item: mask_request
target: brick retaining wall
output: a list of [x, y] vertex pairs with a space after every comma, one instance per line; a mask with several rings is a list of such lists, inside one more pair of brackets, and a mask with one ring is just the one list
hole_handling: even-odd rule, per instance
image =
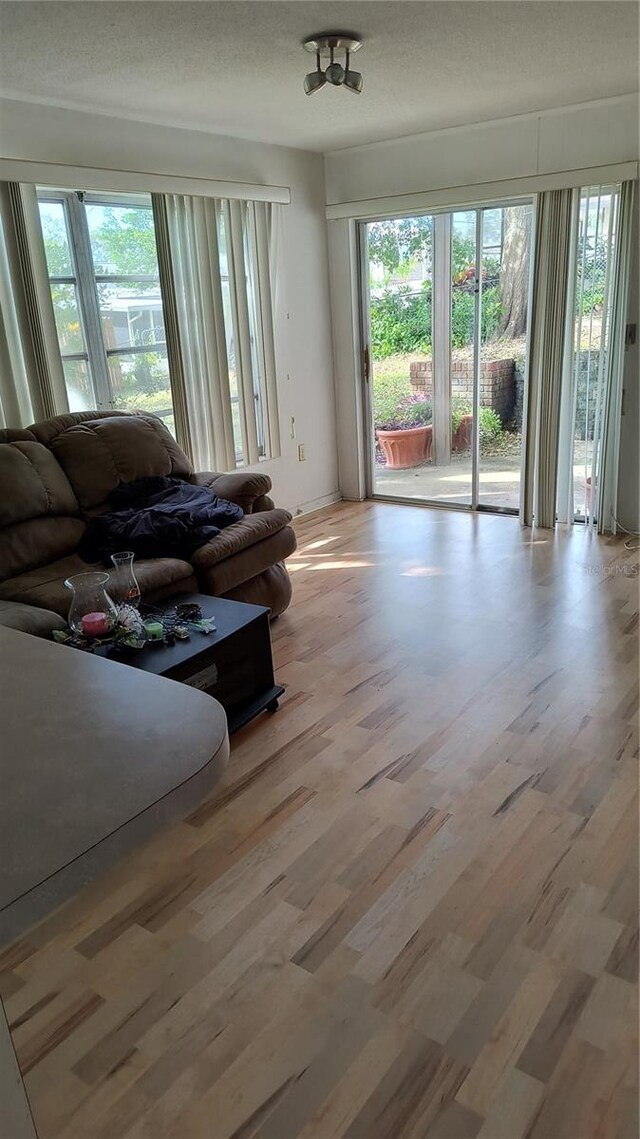
[[[515, 367], [514, 359], [482, 361], [481, 371], [480, 405], [494, 408], [504, 424], [508, 423], [513, 417], [516, 402]], [[451, 393], [453, 397], [460, 396], [471, 402], [473, 397], [473, 360], [453, 360], [451, 367]], [[433, 392], [433, 382], [432, 361], [415, 361], [410, 363], [410, 381], [415, 390], [423, 391], [432, 396]]]

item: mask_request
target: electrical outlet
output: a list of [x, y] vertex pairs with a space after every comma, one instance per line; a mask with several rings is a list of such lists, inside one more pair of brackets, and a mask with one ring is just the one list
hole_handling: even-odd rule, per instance
[[298, 444], [298, 461], [301, 462], [306, 461], [306, 447], [304, 443]]

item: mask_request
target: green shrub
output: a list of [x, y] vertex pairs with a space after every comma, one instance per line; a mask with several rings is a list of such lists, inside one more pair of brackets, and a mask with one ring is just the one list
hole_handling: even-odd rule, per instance
[[460, 426], [463, 416], [472, 414], [472, 406], [470, 402], [462, 397], [458, 396], [451, 399], [451, 408], [452, 432], [455, 433]]
[[[430, 352], [432, 340], [431, 282], [426, 281], [418, 292], [405, 285], [395, 290], [386, 289], [380, 296], [371, 298], [370, 309], [372, 357], [377, 360], [401, 353]], [[463, 348], [473, 342], [474, 322], [474, 293], [463, 288], [454, 288], [452, 294], [451, 325], [451, 343], [453, 348]], [[481, 322], [483, 342], [491, 340], [496, 334], [500, 325], [502, 313], [499, 287], [491, 286], [483, 292]]]
[[[453, 348], [462, 348], [473, 343], [474, 325], [474, 294], [470, 291], [454, 288], [452, 299], [451, 322], [451, 343]], [[496, 334], [500, 325], [502, 314], [501, 298], [498, 286], [491, 286], [483, 291], [481, 315], [481, 332], [483, 342], [491, 340]]]
[[497, 438], [503, 433], [503, 427], [499, 416], [495, 410], [489, 407], [481, 407], [479, 420], [480, 426], [480, 438], [481, 442], [487, 442]]
[[405, 373], [385, 373], [374, 368], [373, 389], [373, 403], [374, 423], [377, 429], [392, 421], [397, 417], [398, 408], [403, 400], [411, 396], [413, 391], [409, 378], [407, 365]]
[[[497, 439], [503, 432], [503, 427], [499, 416], [495, 410], [489, 407], [481, 407], [479, 416], [480, 438], [481, 443]], [[452, 434], [458, 430], [463, 416], [473, 414], [472, 403], [462, 397], [453, 397], [451, 404]]]
[[370, 303], [371, 341], [373, 359], [382, 359], [399, 353], [428, 352], [431, 345], [432, 323], [431, 294], [431, 283], [427, 280], [417, 293], [408, 286], [403, 286], [396, 290], [385, 290], [380, 297], [372, 297]]
[[474, 293], [455, 289], [452, 298], [451, 321], [451, 348], [462, 348], [473, 342], [474, 320]]
[[501, 323], [502, 317], [502, 308], [500, 292], [498, 286], [492, 286], [483, 291], [482, 300], [481, 322], [482, 330], [482, 339], [484, 343], [494, 338], [497, 333]]

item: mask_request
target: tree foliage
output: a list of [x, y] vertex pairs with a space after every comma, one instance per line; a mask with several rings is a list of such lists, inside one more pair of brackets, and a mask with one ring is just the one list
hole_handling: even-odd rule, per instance
[[432, 244], [432, 219], [428, 216], [387, 220], [370, 224], [368, 230], [369, 257], [371, 261], [381, 264], [390, 274], [394, 274], [402, 263], [415, 261], [419, 259], [430, 265]]
[[91, 242], [96, 274], [125, 275], [157, 275], [157, 254], [152, 210], [145, 208], [121, 208], [103, 207], [100, 225], [92, 229]]

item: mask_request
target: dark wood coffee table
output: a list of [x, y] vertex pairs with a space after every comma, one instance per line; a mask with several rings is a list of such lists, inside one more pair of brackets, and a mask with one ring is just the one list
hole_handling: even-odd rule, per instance
[[215, 619], [216, 631], [209, 634], [192, 631], [188, 640], [177, 640], [171, 645], [149, 643], [143, 649], [120, 652], [116, 658], [133, 667], [178, 681], [199, 689], [216, 698], [223, 706], [227, 714], [229, 733], [236, 731], [264, 710], [275, 711], [284, 688], [275, 683], [272, 657], [268, 608], [199, 594], [181, 594], [154, 604], [154, 610], [171, 612], [177, 602], [195, 602], [200, 606], [204, 617]]

